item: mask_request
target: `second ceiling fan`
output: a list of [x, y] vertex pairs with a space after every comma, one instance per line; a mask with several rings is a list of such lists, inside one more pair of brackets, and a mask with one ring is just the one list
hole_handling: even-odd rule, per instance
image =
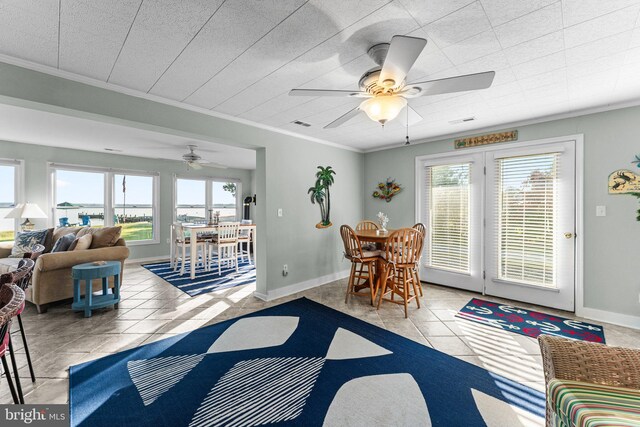
[[294, 96], [342, 96], [360, 98], [365, 98], [359, 106], [349, 111], [323, 128], [336, 128], [364, 111], [369, 118], [383, 125], [397, 117], [401, 110], [406, 107], [413, 118], [412, 123], [423, 119], [417, 112], [407, 105], [407, 99], [427, 95], [433, 95], [464, 91], [483, 89], [490, 87], [495, 75], [494, 71], [459, 76], [441, 79], [410, 83], [405, 81], [407, 75], [427, 43], [426, 39], [407, 36], [395, 35], [390, 43], [382, 43], [372, 46], [367, 53], [378, 65], [364, 73], [359, 81], [359, 90], [303, 89], [292, 89], [288, 94]]

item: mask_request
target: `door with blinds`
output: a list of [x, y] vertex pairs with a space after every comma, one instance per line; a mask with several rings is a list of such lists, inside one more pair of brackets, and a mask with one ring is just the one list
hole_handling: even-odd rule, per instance
[[419, 160], [418, 218], [428, 227], [421, 269], [421, 279], [430, 282], [570, 311], [574, 311], [575, 264], [575, 141], [560, 143], [528, 144], [514, 148], [490, 147], [484, 150], [478, 150], [469, 155], [440, 155]]
[[476, 249], [482, 245], [481, 229], [482, 225], [483, 185], [483, 154], [455, 156], [421, 162], [421, 178], [423, 189], [419, 194], [419, 205], [425, 207], [421, 212], [421, 221], [426, 225], [427, 233], [422, 261], [421, 276], [432, 283], [443, 284], [473, 291], [481, 292], [483, 288], [482, 269], [482, 252]]
[[575, 255], [575, 146], [573, 142], [557, 144], [547, 144], [535, 147], [494, 151], [486, 153], [486, 273], [485, 290], [487, 294], [570, 311], [574, 311]]

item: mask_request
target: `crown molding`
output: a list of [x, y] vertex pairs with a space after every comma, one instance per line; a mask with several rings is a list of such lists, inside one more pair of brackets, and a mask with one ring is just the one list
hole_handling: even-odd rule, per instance
[[364, 154], [364, 150], [353, 147], [275, 127], [200, 107], [195, 106], [137, 90], [106, 82], [49, 66], [9, 56], [4, 54], [0, 54], [0, 61], [12, 65], [38, 72], [95, 87], [167, 105], [237, 123], [268, 131], [298, 138], [304, 140], [341, 149]]

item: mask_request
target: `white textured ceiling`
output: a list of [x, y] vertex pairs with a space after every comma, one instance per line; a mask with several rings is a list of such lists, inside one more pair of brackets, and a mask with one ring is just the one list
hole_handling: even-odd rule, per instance
[[[113, 84], [301, 134], [362, 149], [374, 148], [404, 141], [404, 129], [396, 119], [384, 129], [362, 115], [339, 128], [327, 130], [321, 128], [359, 103], [356, 99], [288, 97], [287, 92], [295, 87], [348, 89], [357, 87], [358, 76], [375, 65], [365, 53], [370, 44], [389, 41], [397, 33], [427, 38], [429, 43], [407, 79], [415, 81], [492, 70], [497, 71], [493, 87], [482, 91], [417, 98], [409, 103], [426, 119], [410, 129], [412, 139], [429, 138], [512, 122], [573, 112], [640, 99], [640, 0], [431, 0], [346, 0], [0, 0], [0, 53]], [[448, 122], [474, 115], [477, 120], [455, 126]], [[290, 123], [298, 119], [313, 125], [309, 129]]]
[[[181, 161], [182, 155], [188, 152], [187, 145], [197, 145], [196, 153], [202, 156], [203, 160], [211, 163], [204, 166], [246, 169], [256, 169], [256, 154], [254, 150], [235, 147], [226, 144], [199, 140], [187, 137], [139, 129], [127, 126], [101, 122], [31, 109], [0, 104], [0, 140], [67, 148], [148, 158]], [[188, 170], [187, 164], [184, 170]]]

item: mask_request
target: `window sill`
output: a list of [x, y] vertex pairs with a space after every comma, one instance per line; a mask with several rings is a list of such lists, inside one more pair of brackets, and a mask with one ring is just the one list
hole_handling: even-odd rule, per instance
[[125, 241], [127, 246], [140, 246], [151, 245], [160, 244], [160, 240], [158, 239], [153, 239], [151, 240], [139, 240]]

